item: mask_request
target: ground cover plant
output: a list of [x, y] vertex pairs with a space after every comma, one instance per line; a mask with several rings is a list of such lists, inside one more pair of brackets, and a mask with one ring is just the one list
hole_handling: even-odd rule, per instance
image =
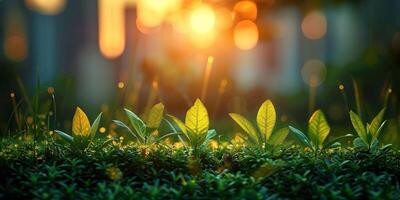
[[[59, 199], [64, 198], [77, 199], [266, 199], [400, 199], [400, 151], [394, 146], [377, 141], [386, 121], [383, 108], [370, 124], [364, 125], [359, 116], [350, 110], [349, 121], [358, 137], [349, 133], [330, 138], [331, 128], [322, 110], [315, 110], [308, 121], [308, 130], [306, 134], [291, 125], [282, 123], [276, 131], [277, 113], [271, 100], [264, 101], [258, 109], [255, 128], [250, 120], [237, 113], [229, 113], [233, 128], [235, 122], [240, 128], [242, 143], [238, 144], [237, 139], [220, 139], [222, 134], [211, 128], [207, 109], [199, 98], [187, 111], [184, 122], [170, 113], [165, 115], [165, 106], [161, 103], [156, 104], [140, 116], [124, 107], [125, 119], [114, 119], [111, 123], [117, 125], [116, 132], [130, 134], [131, 140], [123, 137], [101, 135], [98, 128], [101, 123], [102, 113], [98, 115], [91, 125], [87, 115], [81, 108], [77, 107], [72, 118], [72, 135], [60, 130], [52, 130], [45, 127], [38, 130], [38, 137], [22, 139], [31, 133], [25, 132], [23, 137], [17, 134], [3, 138], [0, 143], [0, 198], [9, 199]], [[27, 131], [31, 131], [35, 124], [28, 124]]]

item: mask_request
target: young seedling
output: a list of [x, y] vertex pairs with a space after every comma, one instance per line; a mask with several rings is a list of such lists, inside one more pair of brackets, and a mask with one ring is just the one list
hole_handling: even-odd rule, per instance
[[342, 145], [339, 140], [354, 136], [351, 134], [349, 134], [335, 138], [328, 142], [324, 143], [330, 132], [330, 128], [328, 124], [322, 111], [317, 109], [312, 115], [309, 120], [308, 125], [308, 137], [304, 133], [297, 129], [291, 126], [288, 127], [298, 140], [305, 146], [312, 150], [316, 154], [321, 150], [325, 149], [334, 148]]
[[229, 113], [230, 117], [244, 130], [248, 136], [248, 140], [247, 141], [251, 144], [256, 146], [261, 149], [267, 150], [268, 149], [272, 150], [281, 145], [287, 136], [290, 131], [286, 128], [280, 129], [273, 134], [272, 133], [275, 126], [276, 120], [276, 114], [274, 106], [270, 100], [266, 100], [260, 107], [258, 111], [257, 118], [257, 122], [258, 130], [253, 126], [251, 122], [241, 115], [236, 113]]
[[93, 139], [97, 131], [98, 127], [102, 114], [102, 113], [99, 114], [91, 126], [89, 120], [85, 113], [81, 108], [77, 107], [75, 113], [73, 117], [72, 126], [72, 136], [64, 132], [59, 130], [55, 130], [55, 131], [59, 136], [65, 140], [70, 143], [73, 148], [79, 150], [84, 150], [89, 146]]
[[172, 115], [167, 115], [171, 121], [175, 123], [180, 130], [176, 129], [175, 127], [170, 124], [173, 131], [182, 133], [184, 137], [181, 141], [186, 147], [190, 146], [193, 150], [196, 156], [200, 148], [205, 147], [212, 138], [216, 136], [217, 132], [213, 129], [209, 130], [209, 119], [207, 110], [201, 101], [197, 99], [192, 107], [187, 111], [185, 119], [185, 123], [176, 117]]
[[152, 145], [158, 143], [163, 140], [170, 136], [179, 134], [177, 133], [169, 133], [162, 136], [158, 136], [158, 129], [160, 125], [163, 118], [164, 109], [164, 105], [162, 103], [158, 103], [151, 108], [144, 123], [136, 114], [129, 110], [125, 108], [124, 110], [130, 122], [131, 127], [133, 127], [133, 130], [127, 125], [121, 121], [117, 120], [113, 120], [114, 123], [128, 131], [132, 136], [136, 138], [137, 142], [142, 145]]
[[385, 111], [384, 107], [374, 118], [369, 125], [369, 123], [368, 122], [365, 126], [361, 119], [359, 115], [358, 115], [352, 111], [349, 112], [351, 121], [352, 124], [359, 137], [358, 137], [353, 140], [353, 144], [355, 148], [371, 150], [376, 150], [377, 146], [378, 148], [379, 142], [378, 137], [382, 129], [386, 122], [386, 119], [384, 122], [383, 119]]

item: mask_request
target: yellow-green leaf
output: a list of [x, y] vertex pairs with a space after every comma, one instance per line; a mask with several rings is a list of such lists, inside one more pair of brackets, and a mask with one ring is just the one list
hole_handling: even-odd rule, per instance
[[198, 99], [197, 99], [192, 107], [187, 111], [185, 120], [185, 124], [187, 128], [188, 128], [190, 132], [200, 135], [204, 134], [208, 131], [209, 125], [209, 120], [208, 113], [205, 107], [202, 102]]
[[75, 113], [73, 117], [72, 126], [72, 131], [73, 135], [77, 136], [81, 136], [86, 137], [90, 135], [90, 130], [91, 128], [90, 123], [87, 116], [84, 112], [83, 110], [78, 107], [77, 106]]
[[173, 121], [184, 134], [188, 133], [187, 132], [185, 124], [181, 121], [181, 120], [174, 116], [169, 114], [167, 114], [167, 117]]
[[273, 129], [275, 125], [276, 119], [276, 114], [274, 106], [270, 100], [266, 100], [260, 107], [257, 116], [257, 124], [259, 128], [261, 133], [265, 136], [266, 140], [268, 141], [272, 133]]
[[282, 144], [284, 140], [285, 140], [289, 133], [289, 129], [285, 127], [286, 128], [283, 128], [279, 129], [272, 134], [271, 137], [267, 143], [271, 145], [275, 145], [274, 146]]
[[257, 132], [256, 130], [253, 126], [250, 121], [249, 121], [244, 117], [239, 114], [233, 113], [229, 113], [230, 117], [244, 130], [256, 143], [258, 140]]
[[380, 126], [381, 126], [383, 119], [385, 111], [385, 108], [383, 108], [376, 116], [372, 121], [370, 125], [369, 130], [372, 135], [373, 138], [377, 138], [378, 136], [378, 131]]
[[363, 123], [361, 119], [357, 114], [352, 111], [350, 111], [350, 118], [353, 126], [360, 138], [367, 144], [369, 144], [367, 135], [366, 130]]
[[147, 127], [152, 128], [158, 128], [160, 125], [163, 115], [164, 109], [164, 105], [161, 103], [157, 103], [159, 104], [154, 105], [150, 110], [146, 120]]
[[317, 147], [322, 147], [323, 142], [324, 142], [328, 135], [330, 131], [330, 128], [328, 124], [322, 111], [318, 110], [314, 112], [310, 118], [308, 128], [309, 136], [313, 144]]

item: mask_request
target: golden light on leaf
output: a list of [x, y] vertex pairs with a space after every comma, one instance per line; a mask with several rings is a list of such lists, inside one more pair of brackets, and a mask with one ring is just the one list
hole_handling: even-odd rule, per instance
[[77, 106], [75, 113], [73, 117], [72, 126], [72, 131], [73, 135], [77, 136], [81, 136], [86, 137], [90, 135], [90, 123], [88, 118], [84, 112], [83, 110], [78, 107]]
[[20, 35], [11, 35], [5, 39], [4, 46], [4, 52], [6, 57], [11, 60], [16, 61], [21, 61], [25, 59], [27, 55], [27, 43], [25, 37], [24, 37]]
[[247, 1], [240, 1], [236, 3], [233, 9], [235, 17], [235, 18], [240, 19], [242, 19], [255, 20], [257, 16], [257, 5], [254, 3], [256, 2], [245, 0]]
[[125, 48], [125, 23], [124, 8], [125, 0], [98, 0], [99, 20], [99, 44], [101, 52], [106, 58], [113, 59], [121, 55]]
[[39, 12], [43, 14], [50, 15], [54, 15], [59, 13], [63, 11], [66, 3], [65, 0], [25, 0], [25, 4], [31, 9]]
[[255, 23], [249, 20], [243, 20], [245, 21], [241, 21], [235, 26], [234, 31], [234, 41], [236, 46], [240, 49], [244, 50], [248, 50], [254, 48], [257, 44], [259, 37], [258, 29]]
[[302, 77], [305, 82], [310, 86], [312, 87], [316, 87], [322, 83], [325, 79], [326, 75], [326, 68], [325, 64], [321, 61], [317, 59], [310, 59], [312, 60], [308, 60], [304, 65], [301, 71]]
[[211, 32], [214, 26], [215, 22], [215, 15], [214, 10], [210, 7], [206, 5], [201, 5], [193, 10], [190, 18], [192, 30], [196, 33], [206, 33]]
[[308, 13], [304, 18], [301, 25], [302, 31], [305, 37], [309, 39], [313, 39], [313, 40], [322, 38], [326, 33], [327, 31], [327, 23], [325, 15], [321, 12], [317, 11], [313, 11], [309, 13]]

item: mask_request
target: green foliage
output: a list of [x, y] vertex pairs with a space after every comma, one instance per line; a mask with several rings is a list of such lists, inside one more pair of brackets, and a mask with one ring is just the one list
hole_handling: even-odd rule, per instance
[[235, 113], [229, 113], [230, 117], [243, 129], [248, 136], [247, 142], [256, 146], [261, 149], [272, 150], [276, 148], [281, 145], [287, 136], [289, 131], [286, 127], [278, 130], [273, 134], [272, 133], [275, 126], [276, 120], [276, 112], [273, 103], [269, 100], [265, 100], [258, 110], [257, 119], [258, 132], [254, 127], [251, 122], [244, 117], [239, 114]]
[[177, 127], [176, 129], [171, 123], [170, 126], [173, 131], [177, 133], [181, 133], [184, 137], [184, 139], [181, 138], [183, 143], [186, 147], [191, 147], [197, 155], [199, 149], [206, 146], [211, 139], [217, 135], [216, 131], [213, 129], [209, 130], [209, 119], [207, 110], [203, 104], [199, 99], [196, 99], [194, 105], [187, 111], [185, 119], [185, 123], [176, 117], [172, 115], [167, 115], [170, 121], [172, 121]]
[[158, 143], [163, 140], [171, 136], [179, 134], [177, 133], [169, 133], [159, 136], [158, 129], [161, 123], [163, 116], [164, 110], [164, 106], [162, 103], [158, 103], [151, 108], [145, 123], [136, 114], [129, 110], [125, 108], [124, 110], [129, 120], [130, 124], [133, 128], [133, 130], [127, 125], [123, 122], [118, 120], [112, 120], [115, 124], [129, 132], [136, 140], [139, 144], [146, 145], [152, 145]]
[[371, 124], [367, 123], [365, 126], [361, 119], [359, 115], [358, 115], [352, 111], [349, 112], [350, 117], [352, 125], [359, 137], [355, 138], [353, 142], [354, 147], [358, 149], [361, 149], [374, 151], [378, 148], [379, 144], [379, 142], [378, 138], [382, 129], [387, 121], [383, 121], [384, 114], [386, 109], [384, 107], [374, 118], [371, 122]]
[[99, 114], [91, 126], [88, 118], [83, 110], [78, 107], [77, 107], [73, 118], [72, 125], [72, 136], [64, 132], [59, 130], [55, 130], [54, 132], [56, 133], [62, 138], [66, 141], [71, 144], [72, 148], [75, 150], [82, 150], [80, 151], [87, 149], [90, 144], [91, 144], [94, 137], [98, 129], [99, 124], [101, 119], [102, 113]]
[[325, 141], [329, 134], [330, 130], [329, 124], [328, 124], [322, 111], [317, 109], [312, 115], [309, 120], [308, 125], [308, 136], [299, 130], [291, 126], [288, 127], [294, 135], [303, 145], [307, 147], [311, 150], [316, 153], [321, 150], [324, 149], [334, 148], [340, 146], [341, 144], [338, 140], [354, 136], [349, 134], [336, 138], [330, 141], [325, 143]]
[[[37, 143], [38, 149], [37, 153], [40, 160], [35, 159], [30, 143], [22, 142], [8, 138], [0, 142], [0, 193], [2, 199], [370, 199], [398, 199], [400, 192], [399, 187], [400, 183], [399, 152], [391, 149], [379, 150], [375, 153], [355, 152], [351, 150], [337, 149], [322, 153], [319, 159], [314, 159], [314, 155], [296, 147], [285, 148], [279, 156], [271, 156], [262, 151], [249, 151], [245, 148], [237, 149], [219, 149], [215, 151], [206, 151], [201, 154], [194, 166], [189, 153], [186, 149], [178, 149], [162, 146], [149, 150], [147, 154], [142, 154], [141, 146], [129, 144], [121, 148], [110, 143], [104, 145], [104, 138], [94, 138], [92, 147], [84, 154], [77, 154], [55, 143]], [[192, 174], [195, 167], [198, 173]]]

